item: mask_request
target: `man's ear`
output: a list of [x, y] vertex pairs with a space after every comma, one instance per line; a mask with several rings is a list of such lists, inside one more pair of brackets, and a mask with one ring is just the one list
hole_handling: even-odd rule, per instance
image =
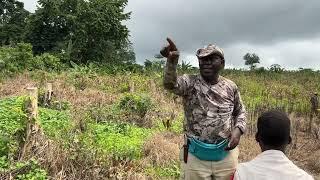
[[292, 139], [290, 135], [288, 141], [288, 144], [291, 144], [292, 143]]

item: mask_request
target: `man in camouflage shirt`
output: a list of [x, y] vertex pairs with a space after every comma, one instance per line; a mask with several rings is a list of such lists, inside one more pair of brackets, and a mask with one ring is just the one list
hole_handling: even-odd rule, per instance
[[311, 98], [310, 100], [311, 104], [311, 109], [312, 113], [317, 113], [317, 110], [319, 107], [318, 93], [316, 91]]
[[[220, 180], [229, 179], [235, 168], [238, 162], [238, 149], [236, 148], [240, 140], [240, 136], [246, 131], [246, 113], [240, 97], [239, 91], [235, 83], [219, 75], [220, 70], [224, 68], [225, 63], [223, 50], [213, 44], [198, 50], [196, 54], [199, 61], [200, 75], [189, 75], [177, 76], [176, 69], [179, 57], [179, 52], [176, 46], [171, 39], [167, 38], [169, 44], [159, 52], [167, 59], [164, 76], [164, 87], [183, 98], [185, 117], [184, 130], [188, 138], [193, 138], [209, 144], [217, 144], [228, 138], [229, 143], [225, 150], [230, 151], [227, 157], [220, 161], [205, 161], [201, 160], [189, 153], [188, 154], [187, 163], [182, 162], [182, 170], [181, 179], [215, 179]], [[184, 155], [180, 154], [180, 158]]]

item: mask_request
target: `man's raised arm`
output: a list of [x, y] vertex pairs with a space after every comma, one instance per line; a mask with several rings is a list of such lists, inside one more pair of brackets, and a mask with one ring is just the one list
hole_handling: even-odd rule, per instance
[[173, 41], [169, 38], [167, 38], [167, 40], [169, 44], [166, 46], [160, 51], [161, 55], [167, 58], [164, 75], [164, 87], [169, 90], [174, 90], [177, 84], [177, 72], [176, 72], [179, 56], [179, 52], [176, 46]]

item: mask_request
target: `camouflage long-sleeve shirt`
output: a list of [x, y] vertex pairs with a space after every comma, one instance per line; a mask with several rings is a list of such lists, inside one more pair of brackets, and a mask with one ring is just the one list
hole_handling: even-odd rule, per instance
[[175, 63], [167, 62], [165, 69], [164, 80], [164, 84], [165, 88], [182, 97], [183, 101], [185, 117], [184, 130], [189, 137], [193, 137], [207, 143], [217, 143], [229, 137], [234, 127], [239, 127], [243, 133], [246, 129], [246, 112], [243, 104], [241, 100], [239, 90], [235, 83], [219, 75], [218, 83], [213, 85], [209, 84], [199, 75], [185, 75], [177, 77], [176, 72], [176, 67]]
[[311, 104], [311, 107], [312, 111], [317, 111], [319, 104], [318, 96], [314, 95], [313, 95], [310, 100]]

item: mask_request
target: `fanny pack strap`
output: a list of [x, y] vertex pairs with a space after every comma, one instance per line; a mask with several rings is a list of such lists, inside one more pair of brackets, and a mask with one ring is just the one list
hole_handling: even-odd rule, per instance
[[184, 138], [183, 153], [184, 163], [187, 163], [188, 158], [189, 148], [190, 141], [186, 134], [184, 134]]

